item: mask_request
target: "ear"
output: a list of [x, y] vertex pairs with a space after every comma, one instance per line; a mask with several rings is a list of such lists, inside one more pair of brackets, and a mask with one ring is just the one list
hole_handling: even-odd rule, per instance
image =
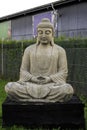
[[40, 43], [39, 38], [38, 40], [38, 36], [37, 35], [37, 40], [36, 44], [39, 45]]
[[55, 33], [53, 29], [52, 34], [53, 38]]
[[50, 43], [52, 47], [54, 44], [54, 37], [52, 37], [52, 41], [51, 39]]

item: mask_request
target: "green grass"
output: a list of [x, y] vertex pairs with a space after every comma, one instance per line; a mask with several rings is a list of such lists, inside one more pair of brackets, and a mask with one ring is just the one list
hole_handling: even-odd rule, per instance
[[[2, 104], [6, 97], [6, 94], [4, 89], [5, 85], [8, 81], [2, 80], [0, 78], [0, 130], [29, 130], [31, 129], [26, 129], [22, 127], [12, 126], [14, 127], [6, 128], [2, 128]], [[85, 102], [85, 106], [84, 111], [86, 124], [87, 124], [87, 99], [83, 97], [79, 98], [81, 99], [84, 104]], [[36, 129], [32, 129], [35, 130], [43, 130], [40, 128]], [[56, 129], [52, 129], [55, 130], [60, 130], [60, 128]], [[63, 129], [66, 130], [71, 130], [69, 129]], [[86, 126], [86, 130], [87, 130], [87, 126]], [[78, 129], [81, 130], [83, 129]], [[47, 130], [47, 129], [46, 128], [46, 130]]]
[[6, 97], [6, 93], [5, 92], [4, 87], [7, 82], [7, 81], [0, 80], [0, 118], [2, 114], [2, 103]]

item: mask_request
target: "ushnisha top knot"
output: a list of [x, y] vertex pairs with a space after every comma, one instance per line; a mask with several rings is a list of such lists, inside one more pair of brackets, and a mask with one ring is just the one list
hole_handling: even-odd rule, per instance
[[38, 24], [37, 28], [51, 28], [54, 32], [54, 29], [52, 23], [51, 24], [50, 19], [46, 18], [43, 18], [39, 24]]
[[49, 22], [51, 21], [47, 18], [44, 18], [40, 21], [43, 22]]

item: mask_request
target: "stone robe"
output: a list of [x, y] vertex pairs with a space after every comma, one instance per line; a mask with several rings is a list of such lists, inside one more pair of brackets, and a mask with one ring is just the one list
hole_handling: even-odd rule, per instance
[[[51, 102], [62, 102], [70, 100], [73, 94], [73, 89], [71, 85], [66, 83], [66, 80], [68, 71], [67, 66], [67, 62], [65, 50], [61, 47], [55, 44], [51, 45], [46, 45], [42, 46], [41, 44], [35, 44], [26, 48], [26, 49], [23, 56], [22, 63], [20, 70], [20, 78], [18, 82], [12, 82], [8, 83], [5, 87], [5, 89], [9, 97], [13, 100], [26, 102], [30, 101], [34, 101]], [[51, 81], [50, 83], [44, 84], [33, 83], [30, 79], [34, 76], [40, 76], [38, 77], [45, 76], [50, 77]]]

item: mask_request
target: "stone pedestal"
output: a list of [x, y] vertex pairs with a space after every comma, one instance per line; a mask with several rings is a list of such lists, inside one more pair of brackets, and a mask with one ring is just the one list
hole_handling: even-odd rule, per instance
[[64, 128], [73, 128], [71, 129], [77, 128], [81, 128], [85, 129], [84, 109], [84, 104], [75, 96], [73, 96], [73, 97], [69, 102], [61, 103], [45, 103], [39, 102], [32, 103], [34, 102], [26, 103], [20, 103], [10, 101], [8, 98], [5, 101], [2, 105], [2, 119], [3, 123], [2, 126], [5, 127], [16, 125], [21, 126], [32, 128], [42, 127], [49, 128], [56, 128], [61, 127], [61, 129]]

